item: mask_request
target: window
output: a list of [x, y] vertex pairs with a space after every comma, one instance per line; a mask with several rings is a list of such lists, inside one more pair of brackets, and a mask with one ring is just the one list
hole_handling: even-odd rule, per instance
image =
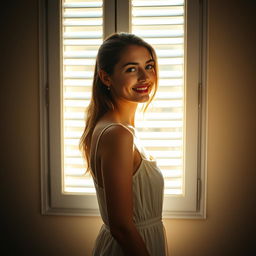
[[158, 57], [160, 74], [159, 89], [155, 98], [144, 117], [139, 112], [136, 117], [136, 126], [143, 142], [148, 151], [157, 158], [158, 164], [163, 173], [165, 181], [164, 217], [181, 218], [205, 218], [206, 154], [206, 37], [206, 1], [178, 0], [131, 0], [118, 1], [112, 0], [96, 0], [92, 1], [84, 0], [65, 0], [59, 1], [41, 0], [40, 5], [40, 61], [41, 155], [42, 205], [42, 213], [47, 214], [90, 215], [99, 215], [97, 202], [92, 180], [88, 174], [84, 174], [86, 164], [82, 158], [78, 148], [78, 143], [84, 127], [84, 111], [89, 102], [94, 65], [98, 47], [106, 36], [116, 31], [131, 32], [143, 38], [155, 47]]

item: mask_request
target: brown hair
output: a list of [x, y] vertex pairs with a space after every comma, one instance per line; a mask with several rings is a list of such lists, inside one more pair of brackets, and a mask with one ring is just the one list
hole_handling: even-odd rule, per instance
[[146, 47], [155, 63], [156, 81], [152, 95], [150, 99], [144, 108], [144, 112], [145, 111], [155, 95], [158, 85], [158, 80], [157, 59], [155, 51], [152, 46], [139, 37], [133, 34], [125, 33], [115, 33], [105, 39], [103, 43], [100, 47], [98, 51], [93, 79], [92, 94], [91, 100], [87, 110], [86, 122], [84, 131], [80, 140], [80, 149], [83, 153], [86, 160], [87, 160], [88, 166], [87, 171], [89, 168], [89, 159], [91, 143], [92, 134], [96, 124], [101, 117], [109, 110], [114, 109], [114, 103], [109, 90], [107, 88], [102, 82], [97, 72], [102, 69], [109, 75], [113, 73], [115, 65], [117, 64], [123, 51], [127, 46], [132, 45], [136, 45]]

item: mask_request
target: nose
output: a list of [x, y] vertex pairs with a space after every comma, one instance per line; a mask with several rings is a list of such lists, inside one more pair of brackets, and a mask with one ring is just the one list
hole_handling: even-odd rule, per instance
[[139, 82], [143, 81], [147, 81], [149, 78], [148, 74], [147, 73], [144, 69], [140, 69], [140, 71], [138, 75], [138, 81], [141, 81]]

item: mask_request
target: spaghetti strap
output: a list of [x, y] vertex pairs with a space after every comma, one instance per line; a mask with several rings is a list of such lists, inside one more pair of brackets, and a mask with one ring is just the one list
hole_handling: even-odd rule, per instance
[[127, 130], [134, 136], [134, 135], [128, 127], [120, 123], [111, 123], [104, 127], [98, 136], [95, 147], [94, 156], [94, 162], [95, 176], [97, 181], [98, 181], [97, 172], [97, 163], [96, 158], [98, 149], [98, 145], [101, 137], [103, 134], [109, 127], [114, 126], [121, 126], [125, 128]]

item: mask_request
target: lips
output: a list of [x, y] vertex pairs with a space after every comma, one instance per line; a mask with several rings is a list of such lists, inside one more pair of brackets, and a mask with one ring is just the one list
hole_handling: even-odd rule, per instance
[[140, 93], [147, 93], [149, 89], [149, 85], [143, 85], [139, 86], [132, 88], [135, 92]]

